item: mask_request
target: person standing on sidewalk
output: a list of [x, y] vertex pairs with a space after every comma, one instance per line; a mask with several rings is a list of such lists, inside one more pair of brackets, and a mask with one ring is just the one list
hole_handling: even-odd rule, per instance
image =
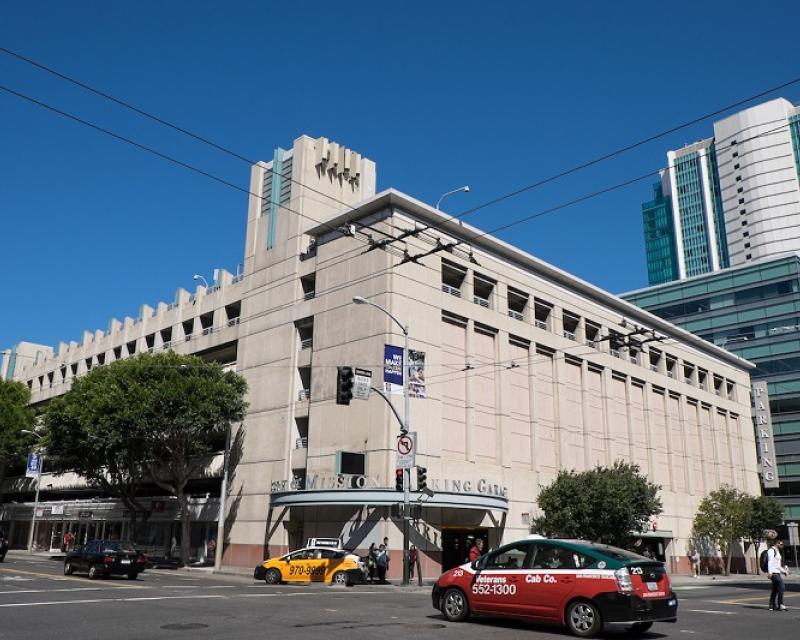
[[384, 544], [381, 544], [378, 549], [376, 560], [377, 571], [379, 584], [386, 584], [386, 573], [388, 568], [389, 558]]
[[417, 558], [417, 550], [416, 546], [412, 543], [409, 550], [409, 578], [413, 581]]
[[777, 541], [768, 551], [768, 575], [772, 583], [772, 588], [770, 596], [770, 600], [769, 609], [775, 611], [786, 611], [787, 609], [783, 603], [785, 587], [783, 575], [788, 574], [788, 569], [783, 564], [781, 552], [783, 545], [783, 541]]
[[690, 555], [690, 559], [692, 567], [693, 577], [695, 578], [699, 578], [700, 564], [700, 556], [697, 548], [692, 548]]

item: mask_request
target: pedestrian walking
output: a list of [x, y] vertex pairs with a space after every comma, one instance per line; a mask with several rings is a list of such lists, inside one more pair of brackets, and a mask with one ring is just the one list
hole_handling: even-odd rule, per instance
[[417, 558], [417, 549], [415, 545], [411, 544], [409, 551], [409, 578], [413, 581]]
[[700, 556], [697, 548], [692, 548], [690, 555], [690, 559], [692, 568], [693, 578], [699, 578], [700, 564]]
[[474, 544], [469, 552], [469, 562], [473, 562], [479, 558], [483, 553], [483, 545], [484, 547], [483, 539], [477, 538]]
[[368, 579], [370, 583], [374, 583], [376, 573], [377, 563], [376, 565], [377, 553], [377, 548], [374, 542], [369, 545], [368, 553], [365, 559], [365, 563], [368, 571]]
[[783, 576], [788, 574], [788, 569], [783, 563], [781, 552], [783, 548], [783, 541], [776, 541], [767, 552], [768, 556], [768, 568], [767, 572], [772, 584], [772, 588], [770, 596], [769, 610], [778, 611], [786, 611], [787, 609], [783, 603], [785, 587]]
[[74, 538], [74, 534], [68, 530], [63, 537], [63, 550], [67, 552], [71, 550], [71, 548]]
[[376, 566], [378, 577], [379, 584], [386, 584], [386, 573], [388, 568], [389, 558], [385, 545], [381, 544], [378, 549], [376, 557]]
[[384, 537], [383, 542], [383, 546], [385, 551], [386, 561], [386, 570], [388, 573], [388, 570], [390, 562], [389, 539], [388, 537]]

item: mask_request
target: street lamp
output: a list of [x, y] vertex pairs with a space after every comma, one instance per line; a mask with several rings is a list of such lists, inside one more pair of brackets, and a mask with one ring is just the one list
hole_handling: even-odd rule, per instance
[[462, 191], [466, 193], [470, 192], [470, 186], [466, 185], [447, 192], [442, 195], [438, 200], [435, 207], [438, 211], [440, 209], [440, 205], [443, 200], [447, 197], [454, 194]]
[[203, 284], [206, 289], [210, 288], [207, 281], [204, 276], [203, 276], [199, 274], [194, 274], [193, 276], [193, 280], [198, 281], [202, 281]]
[[[30, 554], [33, 550], [34, 533], [36, 522], [36, 516], [38, 508], [41, 481], [42, 471], [43, 473], [44, 452], [40, 453], [39, 464], [35, 494], [35, 499], [32, 516], [30, 529], [28, 539], [28, 551]], [[40, 442], [43, 438], [42, 435], [34, 431], [22, 429], [19, 433], [35, 436]]]
[[[409, 326], [404, 324], [385, 308], [360, 296], [356, 296], [352, 299], [355, 304], [372, 306], [381, 311], [391, 319], [400, 328], [404, 335], [404, 341], [403, 360], [405, 368], [403, 382], [404, 410], [404, 420], [401, 424], [401, 434], [408, 433], [410, 425], [410, 405], [409, 384], [411, 369], [409, 354]], [[402, 585], [407, 586], [410, 581], [409, 560], [410, 522], [409, 514], [410, 508], [411, 469], [403, 469], [403, 576]]]

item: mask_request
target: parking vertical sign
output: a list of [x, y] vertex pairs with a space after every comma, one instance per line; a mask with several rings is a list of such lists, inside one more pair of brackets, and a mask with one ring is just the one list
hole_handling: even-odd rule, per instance
[[28, 455], [26, 471], [26, 477], [31, 478], [38, 478], [41, 470], [41, 454], [34, 452], [30, 452]]

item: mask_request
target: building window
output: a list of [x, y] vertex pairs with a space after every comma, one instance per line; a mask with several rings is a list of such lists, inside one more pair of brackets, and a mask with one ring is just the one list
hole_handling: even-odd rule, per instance
[[115, 360], [117, 360], [121, 359], [122, 355], [122, 348], [120, 345], [119, 347], [115, 347], [113, 350]]
[[461, 297], [462, 289], [466, 274], [466, 270], [462, 267], [454, 263], [442, 259], [442, 283], [441, 287], [443, 291], [457, 297]]
[[338, 475], [342, 474], [347, 475], [363, 476], [366, 472], [366, 454], [349, 452], [339, 450], [336, 453], [336, 460], [335, 473]]
[[743, 198], [740, 198], [738, 202], [740, 203], [738, 204], [744, 204], [744, 202], [745, 202]]
[[202, 335], [208, 335], [213, 332], [213, 312], [208, 312], [201, 315], [199, 317]]
[[545, 301], [538, 299], [534, 299], [535, 325], [539, 328], [545, 330], [549, 330], [550, 326], [550, 321], [552, 314], [552, 305]]
[[309, 349], [313, 347], [313, 338], [314, 320], [313, 316], [311, 316], [297, 321], [295, 324], [297, 330], [298, 338], [300, 345], [300, 349]]
[[585, 339], [586, 345], [596, 349], [597, 347], [598, 340], [600, 336], [600, 326], [592, 322], [586, 321], [585, 324]]
[[524, 320], [528, 305], [529, 298], [527, 294], [509, 287], [508, 290], [508, 314], [509, 316], [518, 320]]
[[227, 321], [227, 326], [233, 326], [239, 324], [241, 311], [241, 302], [236, 302], [225, 306], [225, 310]]
[[301, 277], [300, 280], [304, 299], [307, 300], [313, 299], [315, 296], [315, 287], [316, 273], [312, 273]]
[[662, 356], [660, 352], [654, 349], [649, 349], [649, 366], [652, 371], [658, 372], [661, 364]]
[[495, 281], [485, 276], [477, 274], [474, 274], [473, 287], [473, 302], [478, 305], [487, 308], [493, 308], [492, 301], [492, 295], [496, 285]]
[[193, 336], [194, 323], [194, 319], [190, 319], [182, 322], [185, 339], [185, 341], [190, 341]]
[[162, 343], [162, 348], [167, 349], [171, 348], [172, 342], [172, 327], [164, 328], [160, 332]]
[[577, 341], [577, 334], [580, 322], [580, 318], [577, 316], [564, 311], [562, 319], [562, 324], [563, 330], [562, 335], [566, 338], [573, 341]]
[[734, 170], [738, 170], [740, 167], [741, 166], [737, 163], [735, 164], [734, 165]]

